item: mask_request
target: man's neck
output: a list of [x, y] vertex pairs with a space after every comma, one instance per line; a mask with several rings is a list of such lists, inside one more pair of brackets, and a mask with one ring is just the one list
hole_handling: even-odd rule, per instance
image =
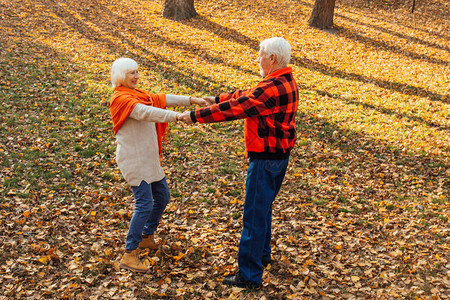
[[274, 65], [273, 69], [271, 69], [271, 71], [267, 74], [265, 75], [267, 76], [281, 69], [286, 68], [286, 66]]

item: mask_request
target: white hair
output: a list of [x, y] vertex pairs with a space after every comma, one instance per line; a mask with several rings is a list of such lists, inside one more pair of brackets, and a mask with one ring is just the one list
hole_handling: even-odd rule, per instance
[[277, 61], [279, 65], [283, 66], [287, 66], [290, 60], [291, 54], [291, 49], [290, 45], [284, 38], [278, 37], [273, 37], [268, 39], [264, 40], [260, 43], [260, 48], [269, 56], [273, 54], [276, 56]]
[[121, 85], [125, 79], [126, 73], [130, 71], [138, 70], [138, 66], [137, 62], [132, 59], [123, 57], [120, 58], [116, 59], [113, 63], [111, 69], [111, 81], [112, 85], [114, 88]]

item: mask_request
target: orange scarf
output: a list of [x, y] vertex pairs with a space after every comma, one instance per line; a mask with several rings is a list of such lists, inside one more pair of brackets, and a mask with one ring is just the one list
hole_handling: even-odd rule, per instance
[[[139, 103], [165, 109], [166, 107], [165, 94], [153, 94], [147, 91], [140, 89], [130, 89], [123, 86], [119, 86], [114, 89], [114, 92], [111, 98], [110, 108], [113, 125], [114, 134], [116, 134], [128, 117], [136, 105]], [[159, 151], [161, 155], [162, 152], [162, 143], [168, 124], [166, 123], [155, 123], [157, 132]]]

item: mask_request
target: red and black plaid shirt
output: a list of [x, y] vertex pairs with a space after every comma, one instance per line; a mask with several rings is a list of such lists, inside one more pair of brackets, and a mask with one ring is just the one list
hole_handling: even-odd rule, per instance
[[216, 98], [217, 104], [195, 110], [191, 112], [191, 118], [194, 122], [207, 123], [227, 121], [239, 119], [245, 119], [245, 137], [246, 149], [250, 157], [269, 159], [277, 159], [286, 158], [289, 154], [294, 145], [296, 138], [295, 119], [298, 103], [298, 88], [292, 73], [292, 68], [286, 67], [270, 74], [254, 88], [249, 89], [244, 91], [238, 90], [233, 93], [225, 93]]

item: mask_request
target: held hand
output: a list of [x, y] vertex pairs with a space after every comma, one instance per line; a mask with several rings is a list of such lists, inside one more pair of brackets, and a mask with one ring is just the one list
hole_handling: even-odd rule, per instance
[[190, 116], [190, 111], [186, 111], [178, 115], [177, 116], [177, 120], [179, 120], [189, 125], [193, 124], [193, 122]]
[[215, 99], [216, 98], [211, 96], [207, 96], [202, 98], [209, 103], [207, 104], [210, 105], [216, 104]]
[[193, 97], [191, 95], [190, 99], [190, 103], [192, 104], [196, 104], [200, 106], [204, 107], [209, 105], [208, 101], [205, 100], [201, 98]]

